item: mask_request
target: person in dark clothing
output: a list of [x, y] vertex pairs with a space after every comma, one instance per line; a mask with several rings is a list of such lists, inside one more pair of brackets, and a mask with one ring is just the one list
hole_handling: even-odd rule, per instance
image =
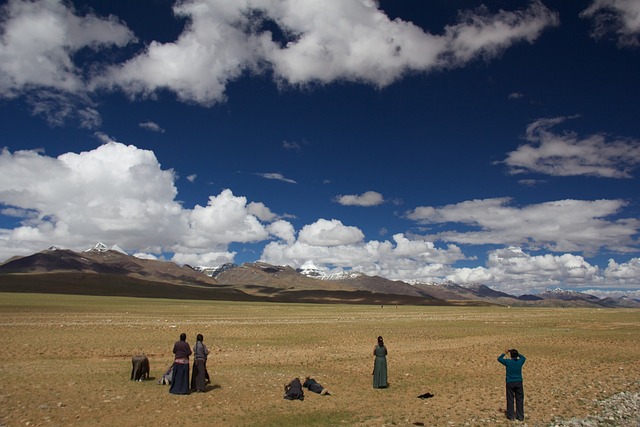
[[330, 394], [329, 390], [325, 388], [319, 383], [314, 380], [316, 379], [310, 378], [308, 375], [305, 379], [305, 382], [301, 385], [304, 387], [315, 393], [317, 393], [323, 395], [330, 395]]
[[387, 354], [387, 349], [384, 343], [382, 336], [377, 337], [377, 345], [374, 347], [373, 354], [375, 356], [373, 373], [373, 388], [385, 388], [388, 386], [387, 375], [387, 362], [386, 358]]
[[206, 387], [207, 372], [206, 363], [209, 352], [208, 348], [203, 344], [203, 335], [198, 333], [196, 343], [193, 348], [194, 360], [191, 379], [191, 389], [200, 392], [204, 392]]
[[290, 383], [284, 385], [284, 399], [291, 400], [304, 400], [304, 394], [302, 389], [302, 385], [299, 378], [295, 377]]
[[150, 366], [148, 356], [144, 355], [136, 355], [132, 357], [132, 365], [131, 380], [140, 381], [144, 379], [149, 379], [150, 370]]
[[[522, 371], [522, 367], [527, 359], [515, 349], [511, 349], [506, 351], [498, 357], [498, 361], [506, 367], [506, 405], [507, 403], [506, 414], [507, 418], [511, 420], [516, 419], [520, 421], [524, 421], [524, 395]], [[506, 353], [510, 355], [509, 359], [505, 358]], [[515, 402], [515, 418], [514, 415], [514, 400]]]
[[173, 352], [175, 356], [173, 367], [173, 379], [170, 386], [169, 392], [173, 394], [189, 394], [189, 357], [192, 353], [190, 346], [186, 341], [186, 334], [182, 333], [180, 336], [180, 340], [175, 343], [173, 348]]

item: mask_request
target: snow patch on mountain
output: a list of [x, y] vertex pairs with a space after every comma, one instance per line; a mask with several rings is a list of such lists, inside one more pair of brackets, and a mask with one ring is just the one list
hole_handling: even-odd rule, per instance
[[97, 242], [93, 247], [86, 250], [83, 252], [106, 252], [110, 250], [118, 252], [123, 254], [128, 255], [125, 251], [118, 246], [116, 245], [109, 247], [103, 243], [101, 242]]
[[551, 289], [552, 288], [546, 289], [546, 293], [554, 294], [559, 295], [575, 296], [582, 295], [582, 293], [572, 290], [567, 290], [558, 287]]
[[297, 272], [308, 277], [317, 279], [322, 280], [330, 280], [334, 281], [336, 280], [355, 279], [363, 276], [364, 274], [359, 272], [351, 271], [343, 271], [332, 273], [330, 273], [318, 267], [311, 261], [306, 261], [300, 268], [296, 269]]
[[195, 270], [201, 272], [210, 277], [215, 277], [221, 273], [230, 269], [237, 267], [237, 265], [233, 263], [226, 263], [217, 267], [205, 266], [197, 266], [192, 268]]

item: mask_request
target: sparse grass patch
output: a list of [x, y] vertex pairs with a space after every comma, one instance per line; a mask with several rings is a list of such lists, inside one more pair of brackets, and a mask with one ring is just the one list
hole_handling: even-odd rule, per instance
[[[504, 394], [504, 369], [495, 359], [507, 347], [517, 347], [528, 359], [524, 369], [528, 426], [546, 425], [556, 417], [581, 417], [593, 410], [594, 400], [628, 390], [637, 391], [640, 383], [640, 310], [555, 309], [547, 308], [371, 306], [256, 303], [208, 301], [177, 301], [154, 299], [1, 293], [0, 298], [0, 333], [3, 337], [0, 400], [0, 425], [98, 425], [139, 426], [160, 420], [167, 425], [281, 426], [294, 425], [330, 426], [411, 425], [416, 421], [429, 425], [509, 425], [503, 420]], [[186, 332], [192, 345], [196, 334], [201, 332], [212, 352], [208, 365], [213, 380], [208, 392], [182, 396], [169, 395], [168, 388], [155, 383], [172, 361], [171, 349], [180, 332]], [[374, 390], [371, 383], [372, 351], [377, 336], [382, 334], [389, 349], [389, 390]], [[334, 393], [326, 397], [307, 392], [304, 402], [283, 400], [283, 383], [311, 374]], [[150, 358], [153, 381], [130, 382], [131, 355], [145, 353]], [[421, 401], [416, 395], [431, 391], [435, 397]]]

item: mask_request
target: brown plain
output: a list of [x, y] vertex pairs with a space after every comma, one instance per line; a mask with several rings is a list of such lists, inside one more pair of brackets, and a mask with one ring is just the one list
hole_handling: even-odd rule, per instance
[[[524, 367], [526, 426], [548, 426], [557, 418], [583, 417], [598, 410], [596, 402], [623, 391], [640, 391], [640, 311], [636, 309], [457, 307], [253, 303], [84, 296], [0, 293], [0, 358], [0, 426], [133, 426], [156, 425], [187, 426], [384, 426], [395, 425], [458, 426], [510, 425], [504, 417], [504, 367], [495, 360], [504, 349], [515, 347], [528, 358]], [[183, 331], [192, 346], [199, 332], [211, 351], [208, 366], [212, 381], [206, 392], [177, 397], [156, 382], [172, 361], [171, 348]], [[283, 385], [295, 377], [310, 375], [334, 393], [329, 397], [306, 392], [304, 401], [283, 400]], [[372, 389], [373, 348], [378, 335], [382, 335], [388, 348], [389, 389]], [[132, 355], [145, 353], [151, 361], [151, 380], [140, 382], [130, 381]], [[416, 397], [429, 391], [435, 397], [423, 400]]]

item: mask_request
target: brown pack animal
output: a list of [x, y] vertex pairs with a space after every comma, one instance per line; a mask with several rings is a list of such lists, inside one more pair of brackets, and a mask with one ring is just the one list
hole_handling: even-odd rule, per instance
[[137, 355], [132, 357], [132, 365], [131, 380], [140, 381], [144, 379], [149, 379], [150, 370], [149, 359], [144, 355]]

